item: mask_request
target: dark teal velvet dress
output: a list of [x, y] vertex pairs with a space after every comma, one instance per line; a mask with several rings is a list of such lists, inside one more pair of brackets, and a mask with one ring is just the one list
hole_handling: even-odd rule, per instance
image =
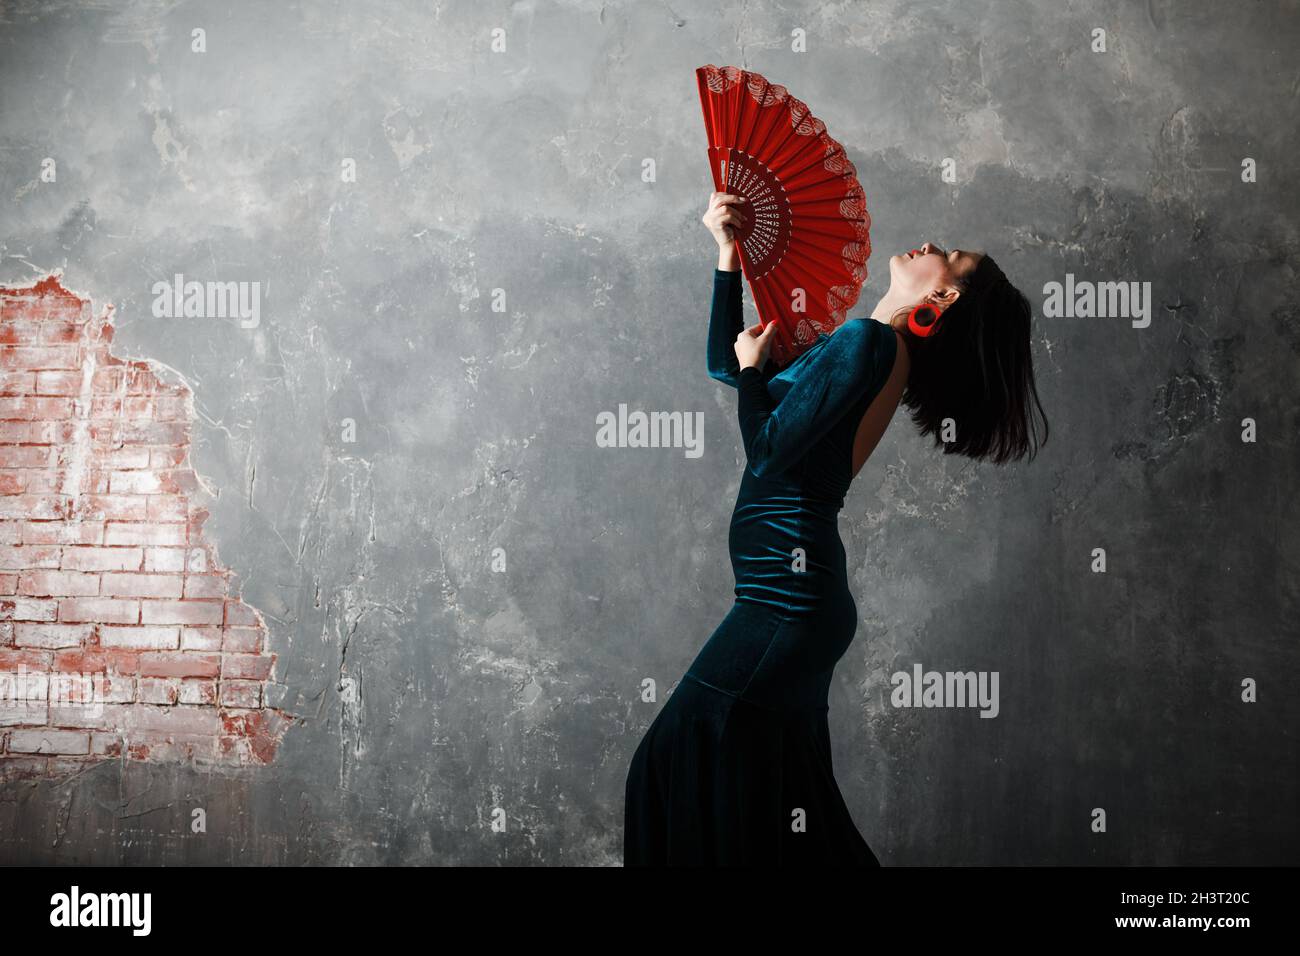
[[727, 539], [735, 578], [735, 601], [643, 735], [630, 764], [625, 791], [624, 865], [880, 865], [854, 824], [833, 775], [827, 716], [832, 671], [852, 641], [858, 618], [836, 520], [852, 478], [852, 449], [860, 418], [889, 378], [899, 345], [891, 327], [869, 318], [850, 319], [782, 369], [740, 369], [732, 346], [743, 325], [740, 272], [716, 271], [707, 351], [709, 375], [738, 389], [738, 423], [747, 459]]

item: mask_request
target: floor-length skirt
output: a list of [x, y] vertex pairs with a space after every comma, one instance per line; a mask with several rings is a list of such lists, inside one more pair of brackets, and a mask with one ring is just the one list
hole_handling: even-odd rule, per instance
[[833, 774], [828, 725], [828, 694], [833, 668], [852, 640], [857, 613], [846, 593], [816, 615], [799, 616], [762, 604], [737, 601], [664, 703], [634, 752], [625, 785], [624, 865], [879, 866], [878, 860], [854, 823]]

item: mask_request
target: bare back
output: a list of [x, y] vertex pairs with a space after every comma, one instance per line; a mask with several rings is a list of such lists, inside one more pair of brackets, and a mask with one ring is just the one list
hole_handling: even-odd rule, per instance
[[855, 478], [879, 442], [895, 413], [907, 382], [910, 369], [910, 361], [903, 337], [897, 330], [893, 330], [898, 339], [896, 358], [888, 380], [866, 409], [856, 431], [852, 455], [852, 474]]

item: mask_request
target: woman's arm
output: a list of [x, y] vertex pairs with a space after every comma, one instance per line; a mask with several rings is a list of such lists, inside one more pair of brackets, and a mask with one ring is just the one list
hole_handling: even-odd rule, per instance
[[803, 369], [778, 406], [773, 401], [760, 367], [750, 365], [738, 371], [738, 419], [749, 468], [757, 476], [782, 472], [798, 461], [880, 377], [883, 363], [891, 358], [877, 345], [878, 325], [893, 337], [892, 331], [873, 320], [865, 318], [847, 322], [828, 338], [821, 350]]
[[738, 271], [726, 271], [720, 266], [714, 271], [712, 304], [707, 343], [707, 366], [710, 377], [733, 387], [737, 387], [738, 362], [734, 352], [734, 343], [743, 328], [742, 285], [742, 273]]
[[710, 194], [708, 206], [702, 220], [719, 246], [718, 266], [715, 271], [712, 306], [707, 345], [707, 366], [710, 377], [736, 388], [739, 366], [732, 346], [743, 327], [742, 290], [739, 257], [736, 247], [734, 229], [748, 220], [748, 214], [740, 208], [747, 202], [742, 196], [716, 192]]

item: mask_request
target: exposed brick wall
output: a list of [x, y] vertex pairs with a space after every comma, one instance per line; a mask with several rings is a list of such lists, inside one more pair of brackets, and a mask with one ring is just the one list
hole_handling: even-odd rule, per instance
[[160, 382], [148, 362], [119, 360], [111, 355], [112, 308], [93, 318], [90, 304], [50, 277], [29, 288], [0, 288], [0, 775], [55, 774], [108, 758], [227, 764], [269, 763], [289, 722], [281, 711], [265, 706], [275, 662], [260, 613], [231, 594], [231, 577], [201, 533], [208, 513], [190, 502], [197, 481], [188, 461], [193, 397], [188, 387]]

